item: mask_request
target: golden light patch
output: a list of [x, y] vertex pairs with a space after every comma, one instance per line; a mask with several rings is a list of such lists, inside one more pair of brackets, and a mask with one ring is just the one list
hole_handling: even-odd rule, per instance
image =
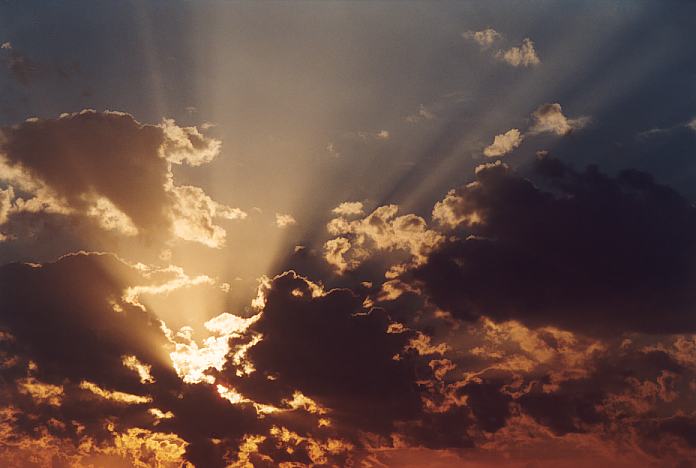
[[136, 356], [125, 356], [122, 358], [122, 362], [125, 367], [136, 372], [139, 376], [141, 383], [145, 384], [154, 383], [155, 381], [151, 374], [151, 366], [146, 364], [141, 363]]
[[33, 377], [29, 377], [17, 381], [18, 392], [29, 395], [37, 402], [47, 404], [53, 406], [60, 406], [64, 392], [63, 387], [44, 383], [39, 381]]
[[141, 396], [118, 391], [114, 391], [106, 390], [91, 382], [86, 381], [82, 381], [79, 386], [82, 390], [87, 390], [96, 395], [102, 398], [113, 401], [126, 404], [142, 404], [151, 402], [152, 398], [148, 396]]

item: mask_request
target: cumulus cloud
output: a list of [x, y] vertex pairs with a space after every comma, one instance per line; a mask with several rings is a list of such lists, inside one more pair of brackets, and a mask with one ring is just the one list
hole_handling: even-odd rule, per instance
[[488, 157], [497, 157], [502, 156], [510, 152], [516, 148], [522, 143], [524, 136], [518, 129], [514, 128], [503, 134], [496, 135], [492, 144], [488, 146], [484, 149], [484, 155]]
[[514, 67], [525, 67], [537, 65], [541, 63], [534, 47], [534, 43], [528, 38], [524, 38], [520, 47], [515, 47], [505, 50], [499, 50], [494, 57]]
[[327, 225], [328, 233], [335, 237], [324, 244], [325, 259], [341, 273], [357, 268], [375, 252], [384, 251], [398, 251], [406, 253], [406, 263], [418, 263], [423, 261], [428, 252], [442, 240], [441, 235], [434, 231], [429, 230], [424, 219], [412, 214], [397, 216], [399, 206], [393, 205], [380, 206], [367, 216], [363, 218], [355, 219], [342, 215], [331, 220]]
[[232, 366], [227, 376], [231, 383], [243, 393], [260, 402], [280, 406], [284, 400], [292, 399], [292, 392], [298, 391], [330, 410], [324, 415], [335, 425], [341, 422], [364, 430], [388, 433], [394, 419], [410, 417], [420, 406], [418, 397], [412, 386], [414, 377], [412, 364], [405, 360], [394, 360], [393, 356], [400, 353], [410, 338], [410, 333], [387, 334], [389, 319], [378, 310], [366, 311], [362, 308], [363, 299], [347, 290], [323, 291], [310, 281], [291, 272], [273, 278], [264, 288], [265, 302], [260, 318], [251, 325], [247, 332], [252, 337], [258, 334], [262, 338], [248, 349], [247, 357], [254, 365], [256, 372], [239, 377]]
[[491, 28], [487, 28], [480, 31], [473, 31], [469, 30], [461, 34], [463, 38], [469, 40], [473, 40], [483, 48], [488, 48], [494, 44], [494, 43], [502, 38], [501, 34], [495, 30]]
[[359, 215], [364, 214], [362, 202], [344, 202], [332, 210], [332, 213], [337, 215], [344, 216]]
[[[514, 67], [525, 67], [539, 65], [541, 62], [534, 47], [533, 41], [528, 38], [524, 38], [520, 46], [514, 46], [507, 49], [499, 49], [493, 56], [498, 60], [504, 62]], [[473, 41], [477, 43], [483, 51], [491, 48], [491, 46], [502, 39], [502, 35], [491, 27], [480, 31], [467, 31], [461, 34], [464, 39]]]
[[284, 214], [276, 213], [275, 216], [275, 222], [276, 226], [282, 229], [291, 226], [298, 224], [296, 220], [292, 215], [288, 214]]
[[243, 211], [215, 202], [198, 187], [176, 185], [171, 166], [183, 164], [195, 166], [210, 162], [220, 151], [220, 141], [203, 136], [195, 127], [179, 127], [169, 119], [158, 125], [141, 124], [128, 114], [118, 112], [85, 110], [78, 113], [64, 114], [56, 119], [30, 119], [18, 125], [2, 129], [3, 142], [0, 146], [0, 165], [3, 169], [1, 179], [22, 194], [14, 197], [9, 208], [9, 222], [14, 217], [20, 221], [22, 212], [63, 214], [94, 219], [98, 227], [128, 236], [139, 235], [151, 239], [170, 237], [199, 242], [210, 247], [221, 247], [225, 239], [225, 229], [215, 224], [215, 219], [242, 219], [247, 215]]
[[613, 179], [590, 167], [584, 172], [577, 172], [555, 159], [543, 156], [536, 163], [535, 174], [553, 187], [553, 191], [544, 191], [525, 179], [516, 175], [504, 164], [488, 164], [477, 170], [475, 182], [449, 193], [435, 208], [433, 218], [446, 226], [456, 225], [470, 234], [466, 237], [441, 244], [427, 257], [427, 261], [414, 275], [426, 285], [438, 305], [464, 319], [472, 320], [483, 314], [498, 320], [515, 319], [534, 326], [549, 325], [596, 334], [634, 331], [648, 333], [694, 332], [696, 325], [689, 318], [689, 310], [696, 306], [696, 297], [689, 286], [696, 276], [696, 268], [691, 260], [696, 253], [696, 211], [690, 202], [672, 190], [656, 183], [647, 174], [627, 170]]
[[[351, 465], [398, 442], [400, 449], [439, 450], [467, 447], [467, 455], [489, 460], [538, 456], [533, 450], [557, 448], [560, 457], [581, 448], [588, 457], [608, 465], [621, 458], [636, 463], [689, 460], [694, 446], [689, 434], [694, 418], [686, 410], [693, 401], [690, 384], [696, 377], [693, 336], [594, 336], [550, 325], [532, 326], [497, 315], [494, 302], [465, 327], [453, 327], [440, 308], [450, 310], [422, 275], [415, 287], [407, 276], [385, 282], [385, 287], [330, 288], [290, 271], [262, 280], [249, 317], [224, 313], [208, 320], [204, 329], [210, 335], [199, 341], [187, 327], [174, 333], [144, 305], [143, 297], [197, 282], [175, 268], [165, 270], [124, 261], [110, 255], [77, 254], [46, 265], [13, 264], [0, 267], [0, 301], [11, 306], [0, 311], [0, 392], [6, 405], [0, 415], [0, 440], [5, 445], [0, 462], [21, 465], [37, 447], [43, 447], [39, 460], [58, 459], [80, 465], [98, 455], [122, 463], [193, 463], [197, 466], [223, 467], [235, 460], [266, 466], [282, 463]], [[491, 258], [455, 257], [451, 272], [440, 271], [437, 282], [467, 292], [484, 284], [448, 283], [454, 268], [470, 267], [490, 282]], [[511, 190], [495, 177], [516, 177], [500, 163], [480, 168], [473, 191]], [[481, 219], [501, 227], [500, 215], [491, 210]], [[490, 286], [506, 293], [516, 290], [498, 281]], [[527, 305], [515, 295], [517, 308]], [[550, 235], [564, 234], [552, 226]]]
[[544, 104], [535, 110], [531, 115], [533, 124], [527, 132], [531, 134], [537, 134], [547, 132], [559, 135], [565, 135], [586, 125], [589, 119], [586, 117], [582, 117], [574, 119], [568, 119], [562, 112], [561, 104], [556, 103]]
[[575, 118], [567, 118], [562, 112], [561, 104], [555, 103], [540, 105], [531, 115], [532, 124], [524, 134], [517, 129], [512, 129], [503, 134], [496, 135], [492, 144], [484, 148], [484, 155], [490, 157], [500, 157], [512, 151], [519, 146], [525, 137], [536, 135], [543, 133], [551, 133], [562, 136], [584, 127], [589, 123], [590, 118], [586, 116]]

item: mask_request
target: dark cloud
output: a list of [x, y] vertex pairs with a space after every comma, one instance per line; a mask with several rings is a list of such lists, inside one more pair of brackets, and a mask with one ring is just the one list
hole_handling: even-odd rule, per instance
[[155, 126], [141, 125], [129, 115], [118, 113], [99, 113], [89, 111], [52, 120], [31, 121], [4, 130], [2, 150], [11, 163], [23, 167], [39, 180], [43, 181], [74, 206], [85, 205], [84, 196], [94, 193], [105, 196], [129, 216], [137, 226], [149, 227], [167, 225], [169, 221], [163, 208], [169, 203], [164, 187], [167, 173], [167, 161], [159, 155], [159, 149], [164, 141], [163, 131]]
[[293, 392], [299, 391], [331, 410], [329, 416], [358, 429], [388, 434], [394, 420], [412, 418], [419, 412], [420, 405], [414, 364], [409, 358], [397, 358], [413, 335], [409, 333], [387, 333], [390, 319], [379, 309], [366, 310], [362, 306], [363, 298], [348, 290], [338, 289], [314, 296], [309, 282], [290, 271], [275, 278], [267, 289], [265, 306], [260, 319], [250, 327], [249, 333], [260, 334], [262, 340], [249, 349], [248, 358], [258, 370], [248, 377], [232, 380], [234, 386], [254, 400], [279, 405], [283, 399], [292, 399]]
[[473, 320], [482, 315], [498, 320], [514, 319], [533, 326], [551, 325], [592, 334], [608, 334], [632, 331], [655, 333], [687, 332], [696, 330], [693, 311], [696, 306], [696, 294], [692, 286], [696, 277], [696, 210], [690, 202], [671, 189], [654, 182], [649, 175], [635, 171], [625, 171], [614, 177], [605, 176], [593, 167], [578, 173], [555, 158], [544, 157], [537, 161], [534, 173], [542, 186], [514, 174], [506, 165], [494, 164], [479, 167], [475, 183], [452, 192], [435, 210], [436, 217], [446, 224], [457, 225], [465, 231], [460, 239], [448, 242], [431, 254], [426, 265], [416, 270], [412, 276], [422, 283], [435, 303], [463, 319]]
[[[78, 254], [64, 257], [57, 262], [40, 266], [9, 264], [0, 268], [0, 328], [4, 334], [0, 344], [2, 362], [0, 396], [7, 407], [18, 411], [11, 426], [18, 440], [25, 436], [38, 440], [50, 435], [66, 442], [66, 450], [77, 452], [79, 443], [90, 437], [98, 446], [111, 446], [115, 436], [135, 427], [158, 434], [174, 434], [187, 442], [186, 457], [198, 466], [222, 466], [222, 454], [231, 447], [237, 447], [245, 433], [257, 431], [257, 414], [249, 405], [232, 405], [221, 398], [213, 385], [185, 385], [174, 371], [166, 351], [167, 340], [159, 320], [149, 312], [122, 299], [126, 286], [149, 283], [141, 271], [112, 255]], [[124, 365], [123, 356], [134, 356], [143, 364], [149, 366], [152, 382], [143, 382], [138, 373]], [[150, 411], [153, 407], [174, 417], [159, 420]]]
[[4, 305], [0, 320], [1, 326], [15, 338], [20, 354], [37, 363], [40, 378], [53, 382], [59, 382], [65, 378], [78, 382], [85, 379], [101, 385], [124, 385], [123, 390], [133, 390], [138, 377], [121, 364], [122, 355], [134, 355], [143, 361], [151, 363], [163, 362], [164, 352], [157, 350], [167, 342], [161, 330], [159, 320], [137, 307], [122, 301], [121, 297], [127, 285], [133, 284], [139, 279], [137, 271], [112, 255], [76, 255], [64, 256], [59, 262], [36, 267], [26, 264], [9, 264], [0, 269], [0, 301]]
[[[125, 236], [141, 235], [144, 239], [160, 241], [172, 237], [199, 242], [211, 247], [219, 247], [224, 243], [225, 231], [214, 223], [216, 218], [237, 219], [246, 217], [245, 212], [215, 202], [198, 187], [174, 184], [172, 164], [186, 164], [196, 166], [210, 162], [219, 152], [220, 142], [203, 136], [195, 127], [179, 127], [173, 121], [165, 120], [159, 125], [142, 124], [126, 113], [85, 110], [78, 113], [64, 114], [56, 119], [29, 119], [21, 124], [1, 129], [0, 162], [7, 166], [0, 178], [5, 181], [16, 196], [10, 199], [5, 217], [12, 221], [37, 212], [81, 217], [89, 220], [103, 230], [116, 232]], [[10, 224], [9, 231], [3, 226], [6, 236], [13, 237], [21, 229]]]

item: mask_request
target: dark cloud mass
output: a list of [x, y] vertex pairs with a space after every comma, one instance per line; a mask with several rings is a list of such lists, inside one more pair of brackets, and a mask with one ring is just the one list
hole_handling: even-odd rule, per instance
[[696, 129], [694, 2], [402, 2], [82, 2], [0, 1], [0, 324], [0, 468], [259, 468], [263, 467], [684, 468], [696, 466], [696, 207], [694, 200]]
[[[2, 331], [2, 386], [0, 390], [6, 413], [18, 412], [15, 417], [3, 420], [4, 430], [14, 431], [17, 438], [4, 439], [3, 443], [8, 450], [0, 458], [11, 466], [34, 466], [22, 459], [21, 448], [29, 443], [18, 438], [22, 434], [47, 451], [47, 456], [79, 465], [96, 456], [121, 458], [125, 454], [111, 449], [114, 443], [154, 443], [159, 437], [181, 448], [169, 454], [162, 445], [161, 466], [167, 466], [184, 454], [199, 466], [218, 466], [223, 449], [210, 442], [215, 436], [232, 444], [239, 443], [246, 430], [253, 430], [257, 416], [250, 408], [230, 405], [223, 401], [213, 387], [196, 387], [183, 384], [169, 362], [165, 347], [167, 341], [159, 320], [149, 312], [122, 299], [126, 286], [151, 283], [136, 266], [129, 265], [112, 255], [77, 254], [67, 256], [55, 263], [43, 265], [10, 264], [0, 268], [0, 327]], [[135, 370], [124, 365], [125, 356], [134, 357], [149, 370], [150, 378], [144, 381]], [[150, 464], [148, 450], [136, 450], [130, 462]], [[173, 416], [159, 421], [152, 408]], [[131, 439], [134, 426], [142, 431], [141, 440]], [[86, 451], [80, 444], [88, 444]]]
[[2, 240], [13, 240], [25, 233], [34, 214], [72, 218], [75, 223], [92, 223], [93, 229], [84, 237], [98, 237], [108, 231], [122, 237], [138, 236], [146, 242], [160, 245], [175, 239], [197, 242], [217, 249], [224, 244], [226, 231], [214, 222], [218, 219], [244, 219], [244, 211], [215, 202], [200, 187], [176, 184], [172, 165], [197, 166], [208, 163], [219, 154], [220, 142], [202, 135], [196, 127], [179, 127], [174, 121], [165, 119], [158, 125], [141, 124], [128, 113], [110, 111], [100, 112], [87, 109], [77, 113], [65, 113], [54, 119], [31, 118], [20, 124], [2, 128], [0, 132], [0, 182], [6, 185], [0, 220]]
[[167, 161], [159, 155], [159, 149], [165, 140], [162, 129], [156, 126], [142, 125], [126, 114], [109, 112], [103, 113], [88, 111], [77, 114], [67, 115], [58, 119], [29, 121], [3, 131], [2, 151], [11, 163], [20, 166], [55, 190], [59, 196], [66, 198], [71, 205], [81, 205], [86, 203], [85, 196], [96, 194], [105, 196], [130, 217], [136, 225], [151, 229], [168, 221], [163, 207], [169, 203], [164, 187], [167, 174]]
[[263, 339], [249, 350], [248, 357], [258, 369], [247, 382], [243, 379], [233, 383], [257, 401], [278, 404], [284, 399], [291, 399], [293, 392], [298, 390], [331, 410], [331, 416], [371, 432], [389, 434], [393, 420], [413, 418], [421, 407], [416, 385], [415, 363], [408, 357], [396, 359], [413, 335], [409, 332], [387, 333], [390, 320], [382, 310], [362, 308], [363, 298], [346, 289], [336, 289], [315, 297], [306, 280], [291, 272], [275, 278], [270, 285], [262, 317], [250, 327], [249, 332], [262, 335]]
[[440, 208], [465, 223], [468, 236], [443, 244], [413, 276], [423, 283], [437, 304], [461, 318], [471, 321], [484, 314], [497, 320], [514, 319], [533, 326], [550, 325], [588, 333], [607, 335], [630, 331], [653, 333], [682, 333], [696, 330], [694, 282], [696, 278], [696, 209], [693, 204], [668, 187], [657, 184], [648, 174], [626, 170], [615, 177], [606, 176], [592, 166], [579, 173], [557, 159], [542, 156], [535, 164], [534, 173], [539, 185], [517, 175], [507, 165], [493, 164], [479, 167], [474, 183], [450, 193]]

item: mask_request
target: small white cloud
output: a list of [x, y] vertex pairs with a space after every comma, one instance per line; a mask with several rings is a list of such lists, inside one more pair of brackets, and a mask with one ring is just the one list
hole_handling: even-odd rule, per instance
[[503, 156], [519, 146], [524, 138], [524, 137], [518, 129], [514, 128], [503, 134], [496, 135], [492, 144], [484, 149], [484, 155], [488, 157], [494, 157]]
[[467, 31], [462, 33], [462, 37], [468, 40], [472, 40], [479, 44], [483, 48], [487, 48], [502, 37], [500, 33], [491, 28], [488, 28], [481, 31]]
[[381, 130], [376, 134], [376, 138], [382, 140], [386, 140], [390, 139], [390, 135], [389, 131], [385, 130]]
[[500, 50], [496, 54], [496, 58], [505, 62], [514, 67], [536, 65], [540, 64], [540, 60], [534, 47], [534, 43], [529, 38], [525, 38], [520, 47], [513, 47], [505, 51]]
[[562, 112], [561, 104], [556, 103], [542, 105], [531, 114], [533, 124], [528, 133], [533, 134], [546, 133], [554, 133], [558, 135], [564, 135], [581, 128], [585, 126], [589, 121], [589, 117], [581, 117], [574, 119], [568, 119]]
[[0, 49], [11, 50], [13, 49], [12, 44], [8, 41], [9, 42], [5, 42], [0, 45]]
[[293, 216], [289, 214], [283, 214], [275, 213], [275, 222], [276, 226], [282, 229], [297, 224], [297, 222]]
[[360, 202], [343, 202], [331, 211], [333, 213], [339, 215], [345, 216], [356, 215], [360, 215], [364, 214], [363, 208], [363, 204]]

